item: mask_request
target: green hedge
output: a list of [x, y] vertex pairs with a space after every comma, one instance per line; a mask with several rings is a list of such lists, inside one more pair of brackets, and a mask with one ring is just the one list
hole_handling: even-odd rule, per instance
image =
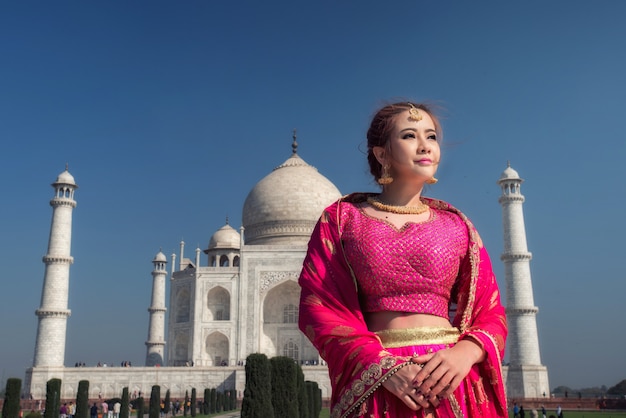
[[160, 386], [154, 385], [151, 390], [151, 393], [149, 409], [149, 418], [160, 418]]
[[6, 383], [5, 391], [5, 395], [3, 407], [2, 412], [2, 418], [19, 418], [20, 405], [21, 379], [17, 378], [9, 378]]
[[271, 367], [270, 362], [264, 354], [259, 353], [249, 354], [246, 360], [245, 371], [246, 380], [241, 412], [241, 418], [274, 418], [274, 410], [272, 405], [271, 376]]
[[271, 398], [275, 416], [280, 417], [299, 417], [297, 385], [297, 366], [292, 358], [281, 356], [270, 358], [271, 370], [271, 390], [272, 394]]
[[85, 380], [79, 381], [77, 393], [76, 398], [76, 418], [89, 418], [90, 414], [89, 409], [89, 381]]
[[122, 391], [121, 405], [120, 412], [120, 418], [129, 418], [130, 413], [129, 409], [129, 389], [128, 387], [124, 387]]
[[60, 409], [60, 401], [61, 379], [54, 378], [47, 381], [46, 388], [46, 396], [45, 411], [44, 418], [58, 418]]

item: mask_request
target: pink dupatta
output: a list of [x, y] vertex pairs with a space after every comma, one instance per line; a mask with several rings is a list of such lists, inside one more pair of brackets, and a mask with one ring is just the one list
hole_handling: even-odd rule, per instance
[[[357, 283], [345, 258], [341, 244], [342, 225], [340, 221], [342, 206], [364, 201], [367, 195], [360, 193], [346, 196], [328, 207], [321, 216], [312, 235], [299, 280], [301, 291], [299, 326], [317, 349], [328, 365], [332, 388], [331, 405], [331, 418], [346, 418], [371, 395], [392, 374], [409, 362], [409, 358], [394, 356], [383, 348], [379, 338], [367, 328], [359, 303]], [[505, 312], [500, 302], [500, 296], [489, 258], [475, 229], [466, 216], [444, 201], [422, 198], [429, 206], [455, 213], [467, 224], [469, 232], [468, 262], [463, 264], [454, 290], [457, 308], [453, 323], [461, 332], [460, 338], [470, 335], [481, 344], [487, 354], [486, 360], [479, 365], [481, 380], [470, 382], [466, 378], [463, 383], [469, 399], [457, 399], [458, 403], [467, 401], [470, 416], [508, 416], [501, 364], [507, 332]]]

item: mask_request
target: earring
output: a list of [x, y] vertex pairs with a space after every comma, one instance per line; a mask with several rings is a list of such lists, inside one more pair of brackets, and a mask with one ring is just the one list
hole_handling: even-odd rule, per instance
[[438, 179], [434, 177], [429, 178], [431, 179], [426, 180], [426, 183], [429, 184], [436, 184], [438, 181]]
[[382, 173], [381, 177], [377, 180], [378, 184], [383, 185], [387, 185], [393, 182], [394, 178], [390, 175], [389, 171], [390, 165], [386, 164], [382, 166]]

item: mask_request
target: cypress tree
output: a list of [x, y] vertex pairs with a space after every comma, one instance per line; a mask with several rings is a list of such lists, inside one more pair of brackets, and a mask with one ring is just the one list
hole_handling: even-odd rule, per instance
[[189, 415], [191, 415], [193, 417], [197, 416], [196, 415], [196, 399], [197, 401], [196, 394], [196, 388], [191, 388], [191, 400], [189, 404], [190, 412], [189, 410]]
[[75, 418], [89, 418], [89, 400], [88, 396], [89, 388], [89, 381], [84, 380], [79, 381], [76, 398], [76, 411]]
[[272, 406], [271, 377], [271, 365], [266, 355], [259, 353], [249, 354], [246, 360], [245, 368], [246, 384], [245, 382], [244, 396], [242, 401], [241, 418], [274, 418], [274, 410]]
[[184, 401], [183, 414], [186, 418], [188, 412], [189, 406], [189, 397], [188, 390], [186, 390], [185, 393]]
[[309, 413], [309, 417], [312, 418], [316, 418], [314, 410], [315, 410], [315, 401], [314, 399], [315, 395], [313, 382], [309, 381], [306, 381], [305, 384], [307, 395], [308, 402], [307, 402]]
[[271, 367], [271, 397], [274, 410], [274, 415], [280, 417], [299, 417], [298, 404], [297, 381], [297, 366], [292, 358], [283, 356], [279, 356], [270, 359]]
[[144, 418], [145, 412], [145, 404], [144, 399], [143, 397], [139, 397], [136, 402], [137, 418]]
[[154, 385], [152, 387], [150, 400], [149, 411], [149, 418], [160, 418], [160, 386]]
[[128, 387], [124, 387], [122, 393], [121, 403], [120, 414], [120, 418], [129, 418], [129, 391]]
[[215, 388], [212, 388], [210, 392], [210, 413], [214, 413], [218, 411], [216, 411], [217, 405], [216, 407], [217, 399], [217, 392]]
[[221, 392], [217, 392], [217, 396], [215, 408], [215, 412], [222, 412], [224, 409], [224, 394]]
[[318, 385], [317, 382], [313, 382], [314, 384], [314, 406], [315, 404], [314, 413], [314, 417], [319, 417], [322, 407], [322, 394], [321, 390]]
[[305, 385], [304, 376], [301, 366], [296, 365], [297, 388], [299, 413], [300, 418], [310, 418], [308, 404], [307, 390]]
[[6, 383], [5, 391], [5, 395], [3, 407], [2, 412], [2, 418], [15, 418], [19, 417], [20, 407], [20, 399], [21, 383], [21, 379], [17, 378], [9, 378]]
[[307, 395], [309, 399], [308, 401], [309, 413], [309, 418], [318, 418], [322, 408], [322, 403], [321, 390], [316, 382], [310, 381], [306, 381], [305, 384], [307, 387]]
[[171, 398], [170, 389], [167, 389], [165, 398], [164, 403], [164, 412], [166, 416], [170, 411]]
[[203, 402], [203, 406], [202, 411], [203, 415], [208, 415], [209, 413], [210, 392], [211, 391], [207, 388], [205, 388], [204, 391]]
[[231, 409], [229, 410], [236, 410], [237, 408], [237, 393], [236, 389], [231, 389], [230, 392]]
[[196, 415], [196, 403], [197, 399], [196, 392], [196, 388], [192, 388], [191, 396], [190, 407], [191, 408], [190, 413], [191, 417], [195, 417]]
[[45, 411], [44, 418], [58, 418], [60, 409], [60, 401], [61, 379], [54, 378], [47, 381], [46, 388], [46, 398]]
[[229, 390], [225, 390], [223, 393], [223, 411], [229, 411], [231, 410], [230, 399], [230, 392]]

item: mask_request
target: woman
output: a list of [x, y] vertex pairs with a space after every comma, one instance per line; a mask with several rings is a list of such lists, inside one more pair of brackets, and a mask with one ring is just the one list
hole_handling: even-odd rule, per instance
[[345, 196], [324, 211], [312, 235], [299, 281], [301, 288], [299, 325], [328, 364], [332, 388], [331, 417], [505, 417], [507, 409], [501, 370], [501, 363], [507, 331], [506, 320], [489, 258], [475, 229], [465, 215], [447, 203], [421, 196], [424, 185], [436, 182], [435, 175], [439, 163], [441, 130], [438, 120], [426, 106], [408, 102], [384, 106], [375, 116], [368, 131], [368, 161], [372, 175], [383, 186], [380, 194], [359, 193]]

